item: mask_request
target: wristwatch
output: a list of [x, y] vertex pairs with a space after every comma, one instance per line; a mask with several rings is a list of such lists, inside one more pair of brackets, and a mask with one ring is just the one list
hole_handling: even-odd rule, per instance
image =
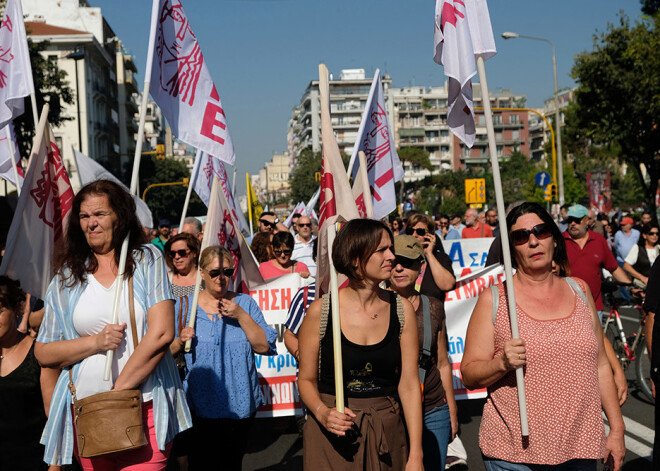
[[280, 219], [276, 217], [274, 220], [274, 224], [276, 224], [280, 223]]

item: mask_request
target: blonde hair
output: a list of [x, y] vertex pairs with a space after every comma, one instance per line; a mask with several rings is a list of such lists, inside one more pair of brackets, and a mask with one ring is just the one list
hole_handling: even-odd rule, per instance
[[205, 269], [208, 265], [212, 263], [215, 258], [220, 258], [225, 260], [229, 262], [229, 265], [233, 267], [234, 262], [230, 252], [222, 246], [217, 245], [213, 246], [209, 246], [203, 250], [200, 256], [199, 264], [200, 268]]

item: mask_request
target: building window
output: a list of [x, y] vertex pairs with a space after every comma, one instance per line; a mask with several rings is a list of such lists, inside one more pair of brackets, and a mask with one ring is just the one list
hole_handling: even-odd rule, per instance
[[502, 157], [503, 153], [503, 146], [498, 145], [497, 147], [496, 145], [497, 151], [497, 155], [498, 157]]
[[498, 114], [493, 116], [493, 124], [502, 124], [502, 116]]
[[519, 122], [519, 115], [510, 115], [510, 123], [513, 124], [518, 124]]
[[518, 140], [519, 138], [519, 130], [513, 130], [512, 133], [512, 139], [514, 140]]

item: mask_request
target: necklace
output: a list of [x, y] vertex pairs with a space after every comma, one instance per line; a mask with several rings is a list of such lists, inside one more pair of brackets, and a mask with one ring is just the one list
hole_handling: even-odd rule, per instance
[[369, 317], [372, 319], [375, 319], [379, 317], [379, 314], [377, 313], [375, 313]]
[[20, 342], [20, 340], [13, 347], [4, 354], [0, 354], [0, 360], [2, 360], [6, 357], [7, 353], [10, 353], [14, 351], [18, 346]]

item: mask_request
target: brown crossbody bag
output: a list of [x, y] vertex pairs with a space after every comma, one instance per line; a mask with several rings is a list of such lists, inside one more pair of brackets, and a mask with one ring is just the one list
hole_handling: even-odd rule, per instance
[[[78, 455], [83, 458], [89, 458], [101, 455], [139, 448], [147, 444], [146, 438], [143, 427], [142, 410], [142, 397], [140, 389], [126, 390], [116, 390], [95, 394], [80, 400], [76, 400], [76, 393], [71, 368], [69, 374], [69, 386], [73, 399], [75, 432], [77, 440]], [[129, 307], [134, 350], [138, 344], [134, 305], [133, 278], [131, 277], [128, 283]]]

